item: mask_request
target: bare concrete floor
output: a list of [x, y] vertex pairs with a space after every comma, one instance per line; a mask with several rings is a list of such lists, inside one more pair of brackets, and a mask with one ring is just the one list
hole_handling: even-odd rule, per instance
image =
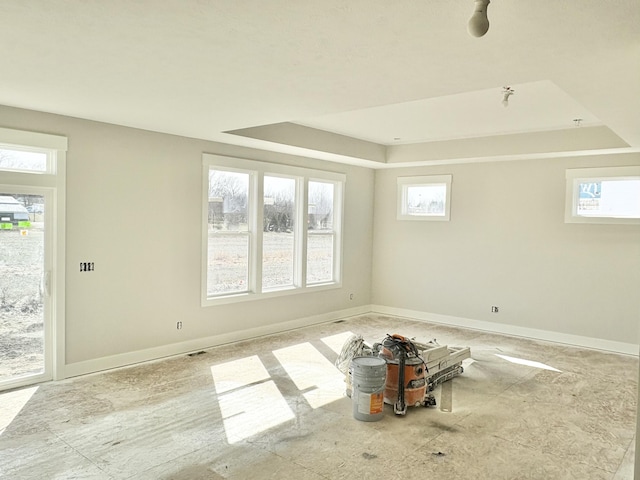
[[[364, 316], [207, 350], [199, 355], [183, 356], [0, 394], [0, 477], [10, 479], [293, 479], [298, 480], [383, 478], [388, 479], [602, 479], [633, 479], [638, 358], [375, 315]], [[380, 341], [390, 332], [455, 346], [470, 346], [473, 362], [466, 362], [465, 372], [453, 380], [453, 412], [445, 413], [436, 408], [411, 407], [404, 417], [395, 416], [390, 405], [381, 421], [365, 422], [354, 419], [351, 402], [344, 394], [343, 376], [332, 366], [348, 332], [361, 334], [369, 344]]]

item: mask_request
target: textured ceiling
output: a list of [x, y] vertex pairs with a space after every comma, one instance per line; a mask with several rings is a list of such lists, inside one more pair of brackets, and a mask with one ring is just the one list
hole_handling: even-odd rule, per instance
[[[4, 68], [0, 77], [0, 104], [50, 112], [186, 136], [377, 167], [424, 161], [486, 159], [508, 156], [579, 154], [589, 151], [638, 151], [640, 144], [640, 8], [637, 0], [580, 0], [493, 1], [489, 6], [490, 30], [482, 39], [469, 36], [465, 26], [473, 10], [473, 0], [426, 0], [407, 2], [383, 0], [250, 1], [204, 0], [112, 0], [105, 2], [46, 0], [3, 0], [0, 4], [0, 59]], [[501, 89], [508, 85], [516, 89], [506, 109], [501, 104]], [[584, 118], [581, 127], [575, 127], [573, 118]]]

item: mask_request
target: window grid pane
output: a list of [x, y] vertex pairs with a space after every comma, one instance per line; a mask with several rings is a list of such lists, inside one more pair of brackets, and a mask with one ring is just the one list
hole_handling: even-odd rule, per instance
[[37, 173], [43, 173], [47, 171], [47, 153], [43, 152], [25, 151], [0, 147], [0, 170], [32, 172]]
[[296, 181], [292, 178], [285, 178], [269, 176], [264, 176], [263, 219], [263, 253], [262, 286], [265, 290], [289, 287], [294, 286], [295, 232], [296, 204], [295, 200], [296, 188]]
[[446, 184], [433, 184], [431, 185], [409, 185], [406, 189], [406, 215], [421, 215], [444, 216], [446, 212]]
[[249, 288], [249, 263], [250, 241], [248, 199], [249, 189], [249, 174], [229, 171], [210, 169], [209, 174], [208, 211], [208, 240], [207, 295], [220, 295], [247, 292]]
[[248, 292], [249, 252], [249, 235], [245, 231], [235, 233], [210, 233], [208, 256], [209, 260], [207, 290], [208, 295], [219, 295]]
[[309, 181], [308, 208], [307, 262], [307, 276], [306, 281], [309, 285], [313, 284], [330, 282], [334, 280], [334, 244], [335, 240], [334, 221], [334, 194], [335, 184], [326, 182]]
[[578, 185], [578, 199], [575, 213], [579, 216], [623, 218], [640, 218], [640, 180], [628, 179], [594, 179], [586, 181], [580, 181]]
[[335, 235], [332, 233], [325, 233], [321, 234], [315, 233], [308, 234], [307, 249], [307, 284], [326, 283], [334, 280], [334, 275], [333, 266], [334, 262], [334, 245]]

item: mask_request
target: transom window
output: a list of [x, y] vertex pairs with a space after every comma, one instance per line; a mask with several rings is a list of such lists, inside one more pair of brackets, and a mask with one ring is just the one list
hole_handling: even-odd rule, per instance
[[58, 151], [66, 149], [66, 143], [58, 137], [50, 135], [0, 128], [0, 162], [0, 171], [39, 174], [56, 174], [56, 158]]
[[335, 173], [206, 154], [203, 157], [203, 305], [209, 305], [307, 291], [311, 288], [335, 288], [341, 285], [341, 255], [342, 203], [345, 175]]

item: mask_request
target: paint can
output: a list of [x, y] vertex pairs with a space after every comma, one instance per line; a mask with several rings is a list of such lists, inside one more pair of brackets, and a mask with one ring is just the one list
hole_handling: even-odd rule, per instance
[[384, 391], [386, 379], [386, 362], [383, 358], [372, 356], [353, 357], [350, 367], [352, 384], [352, 400], [353, 414], [355, 419], [363, 421], [378, 421], [383, 417], [384, 397]]

